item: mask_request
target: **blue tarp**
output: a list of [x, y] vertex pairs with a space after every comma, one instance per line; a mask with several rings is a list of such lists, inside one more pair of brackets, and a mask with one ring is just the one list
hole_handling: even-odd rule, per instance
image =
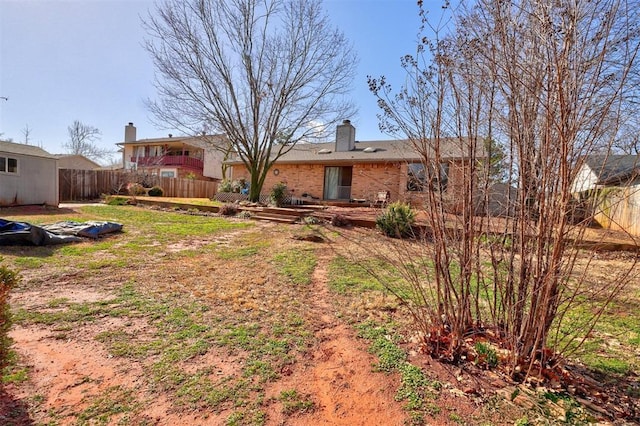
[[35, 246], [60, 244], [78, 241], [82, 241], [81, 237], [96, 238], [107, 233], [116, 232], [122, 230], [123, 225], [112, 222], [60, 222], [50, 225], [35, 226], [26, 222], [21, 222], [11, 221], [0, 218], [0, 245], [37, 245]]

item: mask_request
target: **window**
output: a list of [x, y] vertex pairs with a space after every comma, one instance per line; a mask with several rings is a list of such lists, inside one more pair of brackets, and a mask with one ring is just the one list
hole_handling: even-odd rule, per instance
[[7, 161], [7, 171], [10, 173], [17, 173], [18, 171], [18, 163], [17, 159], [12, 158], [8, 158]]
[[160, 176], [162, 177], [166, 177], [173, 178], [175, 177], [175, 171], [168, 171], [164, 170], [160, 172]]
[[438, 190], [445, 192], [447, 187], [449, 170], [449, 163], [441, 163], [439, 169], [439, 176], [433, 165], [429, 173], [424, 164], [420, 163], [411, 163], [408, 166], [407, 191], [411, 191]]
[[13, 173], [17, 174], [18, 172], [18, 160], [15, 158], [4, 157], [0, 157], [0, 172], [7, 173]]

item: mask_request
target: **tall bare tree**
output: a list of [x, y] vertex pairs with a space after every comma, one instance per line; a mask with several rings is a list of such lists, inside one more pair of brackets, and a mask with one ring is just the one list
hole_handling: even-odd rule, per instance
[[144, 23], [149, 35], [146, 48], [152, 57], [157, 71], [156, 86], [160, 100], [148, 103], [159, 123], [197, 134], [204, 129], [226, 134], [235, 151], [251, 174], [250, 200], [258, 200], [267, 172], [275, 160], [293, 148], [297, 142], [326, 137], [326, 130], [342, 119], [354, 113], [353, 105], [345, 98], [353, 79], [356, 56], [342, 32], [332, 27], [322, 9], [321, 2], [297, 0], [166, 0]]
[[69, 140], [63, 144], [63, 148], [70, 154], [75, 155], [82, 155], [95, 161], [107, 159], [113, 152], [100, 147], [95, 143], [100, 140], [101, 132], [93, 126], [84, 124], [78, 120], [75, 120], [72, 125], [67, 127]]
[[[617, 136], [627, 91], [632, 89], [629, 76], [635, 66], [640, 42], [637, 0], [576, 0], [551, 2], [544, 0], [479, 0], [475, 2], [461, 2], [452, 17], [450, 28], [430, 28], [426, 13], [421, 11], [427, 32], [415, 55], [406, 56], [401, 63], [407, 72], [406, 84], [395, 93], [385, 79], [370, 79], [370, 87], [382, 109], [381, 128], [408, 137], [422, 155], [430, 180], [444, 178], [437, 166], [447, 158], [442, 149], [445, 137], [452, 138], [468, 159], [458, 170], [462, 189], [454, 198], [456, 215], [451, 215], [451, 196], [442, 191], [428, 191], [424, 207], [429, 227], [428, 241], [419, 246], [392, 241], [394, 250], [385, 250], [386, 260], [393, 262], [411, 288], [409, 292], [391, 288], [398, 294], [411, 294], [409, 304], [435, 354], [457, 360], [465, 352], [465, 338], [493, 326], [511, 354], [511, 373], [520, 379], [552, 362], [557, 353], [574, 347], [592, 327], [609, 302], [629, 280], [630, 270], [615, 271], [605, 285], [596, 285], [574, 271], [584, 229], [571, 224], [572, 183], [586, 155], [610, 151]], [[510, 218], [504, 221], [477, 215], [478, 203], [487, 193], [482, 184], [492, 180], [478, 174], [490, 172], [491, 167], [478, 168], [488, 154], [480, 148], [482, 139], [501, 141], [507, 148], [507, 175], [516, 192], [508, 207]], [[597, 301], [590, 311], [595, 314], [579, 324], [567, 327], [567, 312], [576, 302]], [[399, 254], [393, 260], [387, 253]]]
[[24, 138], [24, 144], [30, 145], [31, 139], [32, 129], [28, 126], [30, 125], [26, 124], [22, 131]]

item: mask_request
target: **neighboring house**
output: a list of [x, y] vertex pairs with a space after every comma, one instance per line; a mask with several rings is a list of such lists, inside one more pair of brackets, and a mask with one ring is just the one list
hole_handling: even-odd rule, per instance
[[176, 136], [170, 135], [164, 138], [142, 139], [136, 140], [136, 129], [132, 122], [125, 127], [125, 141], [117, 144], [123, 152], [123, 161], [124, 169], [128, 171], [143, 171], [153, 175], [181, 178], [190, 177], [201, 180], [211, 180], [222, 179], [222, 162], [225, 154], [215, 146], [223, 146], [226, 138], [220, 135], [186, 136]]
[[636, 155], [593, 155], [582, 158], [582, 164], [577, 173], [572, 185], [572, 193], [576, 194], [609, 186], [626, 185], [636, 179], [640, 173], [640, 157]]
[[61, 169], [86, 170], [94, 170], [99, 169], [103, 166], [82, 155], [62, 154], [56, 154], [54, 155], [58, 160], [58, 168]]
[[582, 218], [593, 219], [596, 223], [605, 228], [624, 231], [634, 235], [640, 235], [640, 156], [634, 155], [596, 155], [583, 158], [581, 165], [572, 184], [572, 192], [577, 202], [576, 208], [580, 209]]
[[0, 206], [17, 205], [45, 204], [54, 206], [58, 206], [58, 169], [57, 158], [36, 146], [0, 141]]
[[[329, 201], [374, 202], [379, 199], [379, 194], [388, 192], [390, 201], [400, 200], [417, 203], [424, 201], [426, 192], [434, 183], [425, 182], [423, 159], [410, 141], [404, 140], [380, 141], [355, 141], [355, 127], [346, 119], [342, 124], [337, 126], [335, 142], [325, 143], [299, 143], [290, 151], [277, 160], [271, 168], [264, 183], [263, 192], [268, 193], [275, 184], [281, 182], [285, 183], [291, 197], [295, 198]], [[442, 189], [452, 201], [451, 209], [455, 210], [455, 201], [463, 189], [462, 172], [466, 140], [448, 139], [441, 144], [442, 159], [441, 170], [445, 178], [440, 184]], [[250, 174], [239, 158], [234, 158], [226, 162], [232, 168], [231, 175], [234, 180], [243, 179], [250, 182]]]

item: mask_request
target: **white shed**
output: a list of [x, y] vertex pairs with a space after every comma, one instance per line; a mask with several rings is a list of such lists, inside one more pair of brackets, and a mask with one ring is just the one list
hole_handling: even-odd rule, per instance
[[59, 201], [58, 188], [58, 170], [56, 157], [36, 146], [0, 141], [0, 206], [43, 204], [58, 206]]

